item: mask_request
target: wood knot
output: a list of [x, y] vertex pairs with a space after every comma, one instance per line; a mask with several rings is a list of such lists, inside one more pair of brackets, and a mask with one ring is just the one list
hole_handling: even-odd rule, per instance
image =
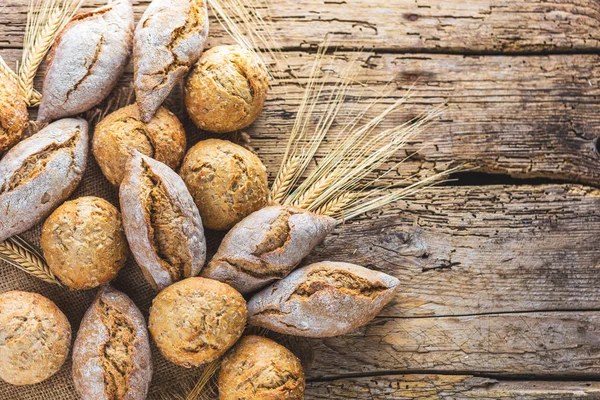
[[419, 15], [412, 13], [406, 13], [402, 16], [407, 20], [413, 22], [417, 21], [419, 19]]

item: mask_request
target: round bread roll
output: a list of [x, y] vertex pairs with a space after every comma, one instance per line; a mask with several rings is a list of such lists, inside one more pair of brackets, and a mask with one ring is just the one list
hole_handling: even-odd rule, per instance
[[200, 142], [190, 149], [184, 159], [180, 173], [200, 212], [204, 226], [216, 230], [227, 230], [248, 215], [266, 206], [268, 194], [268, 181], [265, 167], [256, 155], [240, 146], [228, 141], [216, 139], [209, 139]]
[[28, 113], [26, 104], [21, 95], [18, 86], [7, 76], [0, 72], [0, 153], [6, 151], [19, 141], [22, 137], [24, 131], [28, 124]]
[[11, 291], [0, 294], [0, 379], [14, 385], [27, 385], [42, 382], [60, 370], [67, 357], [71, 340], [71, 329], [70, 324], [66, 317], [53, 302], [39, 294], [19, 291]]
[[269, 84], [265, 67], [251, 52], [238, 45], [215, 46], [204, 53], [186, 79], [185, 88], [185, 102], [190, 118], [199, 128], [213, 132], [222, 133], [243, 129], [253, 123], [263, 108]]
[[286, 400], [304, 400], [305, 379], [300, 360], [290, 351], [272, 340], [259, 336], [245, 336], [236, 345], [227, 355], [222, 362], [218, 381], [219, 395], [219, 400], [255, 399]]
[[149, 329], [154, 340], [164, 357], [177, 365], [189, 368], [209, 363], [219, 358], [240, 338], [246, 325], [247, 313], [246, 303], [243, 297], [227, 284], [204, 278], [193, 277], [175, 283], [162, 290], [153, 301], [149, 316]]
[[97, 124], [93, 137], [92, 150], [96, 160], [106, 178], [115, 186], [119, 186], [124, 177], [126, 163], [132, 150], [137, 150], [141, 153], [165, 164], [172, 169], [178, 168], [185, 153], [186, 143], [186, 138], [183, 126], [177, 117], [162, 106], [148, 124], [142, 122], [137, 104], [133, 104], [120, 109], [110, 114]]
[[97, 287], [114, 279], [126, 261], [128, 249], [123, 231], [121, 216], [118, 210], [111, 204], [103, 199], [95, 197], [83, 197], [75, 200], [66, 202], [52, 213], [44, 223], [41, 239], [41, 244], [46, 261], [54, 274], [66, 285], [75, 289], [89, 289]]

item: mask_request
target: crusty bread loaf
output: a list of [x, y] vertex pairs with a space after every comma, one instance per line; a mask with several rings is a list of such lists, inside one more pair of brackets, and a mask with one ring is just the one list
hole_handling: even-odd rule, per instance
[[137, 103], [140, 109], [142, 121], [149, 122], [152, 117], [176, 85], [200, 57], [207, 39], [209, 26], [206, 0], [153, 0], [145, 11], [136, 28], [134, 38], [134, 85]]
[[202, 278], [189, 278], [172, 285], [161, 291], [153, 301], [149, 318], [149, 329], [156, 344], [165, 358], [178, 365], [186, 367], [194, 367], [209, 363], [219, 358], [240, 338], [246, 325], [247, 313], [246, 303], [243, 297], [231, 287], [220, 282]]
[[88, 123], [81, 119], [64, 119], [52, 123], [36, 134], [14, 146], [0, 161], [0, 241], [27, 230], [42, 220], [71, 194], [82, 178], [86, 165], [88, 146]]
[[254, 122], [262, 110], [269, 87], [266, 68], [253, 53], [239, 45], [214, 46], [203, 54], [186, 79], [185, 88], [185, 102], [188, 113], [193, 122], [202, 129], [218, 133], [231, 132], [245, 128]]
[[172, 169], [178, 168], [184, 156], [186, 147], [186, 138], [183, 126], [177, 117], [162, 106], [148, 124], [142, 122], [137, 104], [133, 104], [122, 108], [110, 114], [97, 124], [94, 131], [92, 148], [94, 156], [106, 178], [115, 186], [119, 186], [125, 173], [126, 164], [132, 150], [135, 149], [141, 153], [165, 164]]
[[289, 350], [270, 339], [259, 336], [244, 336], [228, 353], [222, 361], [218, 380], [219, 400], [257, 399], [272, 400], [300, 400], [304, 399], [305, 379], [300, 360]]
[[252, 297], [248, 304], [249, 314], [249, 322], [254, 325], [264, 327], [280, 333], [309, 337], [327, 337], [345, 334], [365, 324], [375, 317], [384, 306], [393, 298], [399, 283], [398, 279], [386, 274], [348, 263], [332, 262], [324, 261], [300, 268], [284, 279], [275, 283]]
[[248, 215], [260, 209], [266, 205], [268, 196], [268, 181], [265, 167], [258, 157], [253, 153], [240, 146], [229, 141], [217, 139], [210, 139], [199, 142], [189, 150], [184, 159], [180, 173], [194, 200], [200, 212], [204, 225], [208, 228], [216, 230], [225, 230], [229, 229]]
[[97, 197], [82, 197], [65, 203], [56, 209], [45, 222], [42, 230], [41, 243], [45, 259], [54, 274], [66, 285], [75, 289], [89, 289], [97, 287], [114, 279], [125, 264], [128, 252], [127, 242], [124, 235], [120, 212], [114, 206], [105, 200]]
[[131, 299], [124, 294], [106, 285], [99, 291], [96, 299], [86, 313], [81, 323], [73, 348], [73, 379], [77, 391], [83, 400], [145, 400], [152, 376], [152, 366], [150, 344], [144, 317]]
[[75, 17], [59, 33], [47, 58], [48, 65], [43, 86], [43, 93], [38, 115], [38, 121], [45, 122], [59, 118], [75, 115], [90, 109], [102, 101], [110, 92], [117, 83], [127, 64], [132, 49], [134, 20], [131, 0], [116, 0], [103, 7]]
[[39, 383], [50, 377], [60, 369], [66, 360], [70, 346], [71, 338], [71, 329], [70, 324], [66, 317], [52, 301], [38, 294], [19, 291], [11, 291], [0, 294], [0, 379], [14, 385], [25, 385]]
[[264, 208], [248, 216], [230, 230], [223, 240], [216, 254], [203, 271], [202, 276], [228, 283], [237, 290], [245, 294], [255, 291], [278, 279], [284, 278], [332, 231], [336, 223], [334, 219], [308, 212], [304, 210], [279, 205]]
[[6, 151], [14, 145], [21, 139], [28, 124], [28, 115], [27, 106], [23, 98], [20, 94], [20, 90], [16, 84], [4, 73], [0, 72], [0, 153]]
[[134, 151], [128, 162], [125, 176], [120, 187], [120, 202], [125, 232], [131, 251], [149, 283], [157, 289], [161, 289], [181, 279], [198, 275], [205, 261], [206, 253], [206, 244], [201, 217], [182, 179], [166, 165]]

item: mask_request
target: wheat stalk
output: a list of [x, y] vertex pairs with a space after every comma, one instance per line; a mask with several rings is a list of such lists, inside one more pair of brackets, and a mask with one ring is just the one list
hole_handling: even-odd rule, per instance
[[[19, 78], [16, 72], [13, 71], [7, 64], [4, 59], [0, 55], [0, 73], [1, 73], [10, 79], [13, 84], [20, 89]], [[25, 99], [25, 95], [26, 94], [22, 93], [24, 99], [29, 106], [38, 104], [41, 99], [41, 94], [34, 89], [32, 94], [32, 98], [29, 102]]]
[[45, 282], [61, 285], [46, 263], [43, 258], [33, 247], [20, 237], [15, 236], [0, 243], [0, 259], [39, 279]]

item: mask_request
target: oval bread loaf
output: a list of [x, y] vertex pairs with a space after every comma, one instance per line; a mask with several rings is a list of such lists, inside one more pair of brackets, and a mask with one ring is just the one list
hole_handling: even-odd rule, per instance
[[152, 375], [151, 351], [148, 333], [143, 315], [128, 296], [108, 286], [100, 289], [96, 299], [86, 313], [81, 323], [73, 348], [73, 367], [72, 372], [76, 390], [84, 400], [145, 400]]
[[300, 209], [278, 205], [264, 208], [251, 214], [231, 229], [223, 240], [216, 254], [203, 271], [202, 276], [227, 283], [243, 294], [255, 291], [278, 279], [286, 277], [333, 229], [336, 223], [333, 218], [319, 215]]
[[11, 80], [6, 74], [0, 72], [0, 153], [6, 151], [20, 140], [28, 124], [28, 115], [27, 106], [24, 100], [20, 94], [20, 90], [16, 83]]
[[58, 35], [47, 59], [48, 65], [43, 86], [43, 93], [38, 115], [38, 121], [45, 122], [59, 118], [75, 115], [90, 109], [102, 101], [115, 86], [127, 65], [133, 42], [134, 17], [131, 0], [115, 0], [108, 5], [74, 17]]
[[206, 244], [201, 217], [182, 179], [166, 165], [134, 151], [128, 162], [125, 176], [120, 187], [120, 202], [125, 234], [133, 255], [149, 283], [155, 288], [160, 290], [184, 278], [198, 275], [204, 263], [206, 255]]
[[155, 113], [176, 85], [200, 57], [207, 39], [209, 26], [206, 0], [153, 0], [145, 11], [136, 28], [134, 39], [134, 84], [137, 104], [139, 105], [142, 121], [149, 122]]
[[0, 215], [0, 241], [27, 230], [42, 220], [71, 194], [82, 178], [86, 165], [88, 146], [88, 123], [81, 119], [63, 119], [49, 125], [41, 131], [13, 147], [0, 161]]
[[365, 324], [375, 317], [386, 304], [392, 300], [400, 281], [389, 275], [352, 264], [326, 261], [313, 264], [296, 270], [286, 278], [266, 288], [251, 298], [248, 304], [249, 320], [251, 324], [289, 335], [309, 337], [329, 337], [345, 334]]

